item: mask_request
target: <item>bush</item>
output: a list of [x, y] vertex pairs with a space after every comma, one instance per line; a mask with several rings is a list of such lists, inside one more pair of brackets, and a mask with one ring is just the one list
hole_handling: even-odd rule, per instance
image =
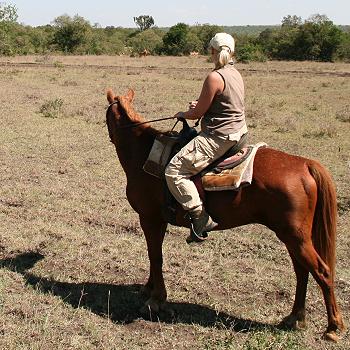
[[149, 29], [139, 32], [134, 36], [133, 36], [127, 41], [127, 45], [131, 48], [133, 54], [137, 54], [141, 52], [146, 49], [150, 54], [155, 54], [159, 51], [161, 47], [163, 42], [162, 38], [164, 33], [159, 30], [155, 29]]
[[51, 118], [58, 118], [61, 114], [62, 109], [63, 105], [63, 100], [59, 98], [52, 100], [46, 102], [41, 106], [39, 111], [44, 117]]
[[62, 16], [58, 17], [54, 20], [54, 24], [55, 30], [53, 38], [53, 44], [57, 46], [58, 49], [66, 53], [72, 53], [77, 52], [78, 48], [87, 42], [88, 33], [91, 29], [90, 23], [83, 18], [76, 15], [72, 18], [66, 14]]
[[350, 32], [346, 33], [343, 33], [342, 35], [342, 39], [335, 52], [334, 57], [335, 60], [339, 60], [343, 61], [350, 62]]
[[[333, 60], [339, 47], [342, 43], [343, 37], [342, 31], [336, 26], [325, 15], [315, 15], [300, 25], [298, 20], [292, 23], [284, 24], [279, 30], [266, 30], [260, 34], [258, 41], [265, 51], [268, 56], [275, 59], [294, 60], [308, 60], [329, 61]], [[289, 19], [294, 18], [288, 15]]]
[[236, 53], [237, 61], [243, 63], [248, 63], [252, 61], [264, 62], [267, 61], [267, 57], [260, 46], [250, 43], [248, 43], [241, 47], [237, 48]]
[[[162, 52], [168, 55], [179, 56], [185, 54], [188, 49], [187, 40], [187, 36], [189, 32], [189, 26], [183, 23], [179, 23], [170, 28], [168, 32], [164, 35], [163, 39], [163, 43]], [[188, 50], [187, 54], [190, 52]]]

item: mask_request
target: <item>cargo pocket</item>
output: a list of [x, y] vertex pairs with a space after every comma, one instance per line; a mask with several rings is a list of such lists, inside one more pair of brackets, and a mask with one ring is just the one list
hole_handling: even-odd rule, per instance
[[197, 173], [199, 171], [200, 171], [209, 165], [211, 159], [207, 154], [203, 153], [202, 149], [200, 147], [196, 147], [193, 156], [192, 164]]

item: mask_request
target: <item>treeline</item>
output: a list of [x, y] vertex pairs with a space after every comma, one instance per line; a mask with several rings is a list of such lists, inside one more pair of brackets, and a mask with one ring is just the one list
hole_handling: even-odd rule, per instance
[[[200, 54], [207, 54], [209, 40], [216, 33], [228, 29], [220, 26], [206, 24], [191, 26], [183, 23], [179, 23], [167, 29], [155, 28], [152, 16], [141, 16], [133, 18], [139, 29], [124, 28], [111, 26], [104, 28], [90, 24], [87, 20], [77, 15], [73, 17], [67, 15], [59, 16], [49, 25], [34, 27], [22, 25], [17, 22], [17, 13], [15, 7], [10, 5], [0, 5], [0, 55], [16, 55], [61, 53], [65, 54], [118, 55], [122, 54], [137, 55], [145, 50], [152, 55], [187, 55], [194, 51]], [[281, 26], [273, 26], [253, 35], [231, 32], [236, 40], [236, 55], [238, 61], [263, 61], [271, 59], [286, 60], [350, 61], [350, 30], [343, 30], [337, 26], [324, 15], [315, 15], [304, 21], [298, 16], [287, 16], [283, 18]]]

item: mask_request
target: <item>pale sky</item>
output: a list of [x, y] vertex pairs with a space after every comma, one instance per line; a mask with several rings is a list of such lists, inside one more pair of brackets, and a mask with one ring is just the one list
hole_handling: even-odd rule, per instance
[[17, 7], [20, 23], [35, 26], [49, 24], [57, 17], [64, 14], [82, 16], [92, 24], [98, 23], [103, 27], [107, 26], [136, 27], [132, 18], [142, 15], [149, 15], [153, 17], [157, 27], [169, 27], [181, 22], [191, 25], [197, 24], [212, 24], [225, 26], [244, 25], [267, 25], [280, 24], [283, 17], [289, 15], [298, 15], [304, 20], [315, 13], [327, 15], [335, 24], [350, 24], [350, 0], [242, 0], [219, 0], [215, 1], [195, 0], [97, 0], [93, 1], [81, 0], [0, 0], [1, 3], [13, 4]]

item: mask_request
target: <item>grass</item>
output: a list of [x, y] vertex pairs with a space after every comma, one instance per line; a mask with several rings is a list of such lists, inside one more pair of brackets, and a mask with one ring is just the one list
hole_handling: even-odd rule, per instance
[[[128, 204], [125, 194], [125, 175], [110, 143], [105, 125], [106, 89], [111, 86], [117, 93], [123, 93], [131, 86], [136, 91], [135, 109], [149, 119], [168, 116], [186, 108], [188, 101], [198, 97], [202, 82], [212, 66], [202, 57], [147, 57], [143, 59], [124, 57], [40, 57], [27, 56], [0, 59], [0, 102], [2, 107], [0, 137], [0, 230], [0, 349], [216, 349], [350, 349], [350, 340], [348, 332], [337, 346], [320, 340], [326, 325], [326, 316], [320, 291], [311, 278], [307, 298], [308, 330], [288, 333], [274, 327], [290, 311], [294, 296], [295, 281], [291, 263], [284, 248], [271, 231], [257, 224], [217, 233], [204, 245], [191, 247], [185, 244], [186, 230], [169, 226], [164, 245], [164, 271], [170, 304], [175, 316], [164, 315], [152, 321], [142, 318], [138, 311], [144, 301], [137, 291], [148, 275], [148, 260], [145, 241], [136, 215]], [[349, 64], [282, 62], [267, 62], [238, 65], [246, 83], [247, 115], [251, 142], [265, 141], [273, 147], [321, 161], [331, 172], [337, 186], [339, 214], [337, 255], [337, 296], [347, 325], [350, 319], [350, 311], [349, 164], [350, 141], [348, 135]], [[44, 105], [57, 116], [44, 118], [40, 110]], [[171, 122], [155, 124], [159, 128], [168, 131], [172, 126]]]
[[39, 112], [45, 117], [50, 118], [56, 118], [60, 117], [62, 109], [64, 103], [62, 99], [58, 98], [56, 98], [56, 99], [44, 102], [44, 103], [40, 108]]

